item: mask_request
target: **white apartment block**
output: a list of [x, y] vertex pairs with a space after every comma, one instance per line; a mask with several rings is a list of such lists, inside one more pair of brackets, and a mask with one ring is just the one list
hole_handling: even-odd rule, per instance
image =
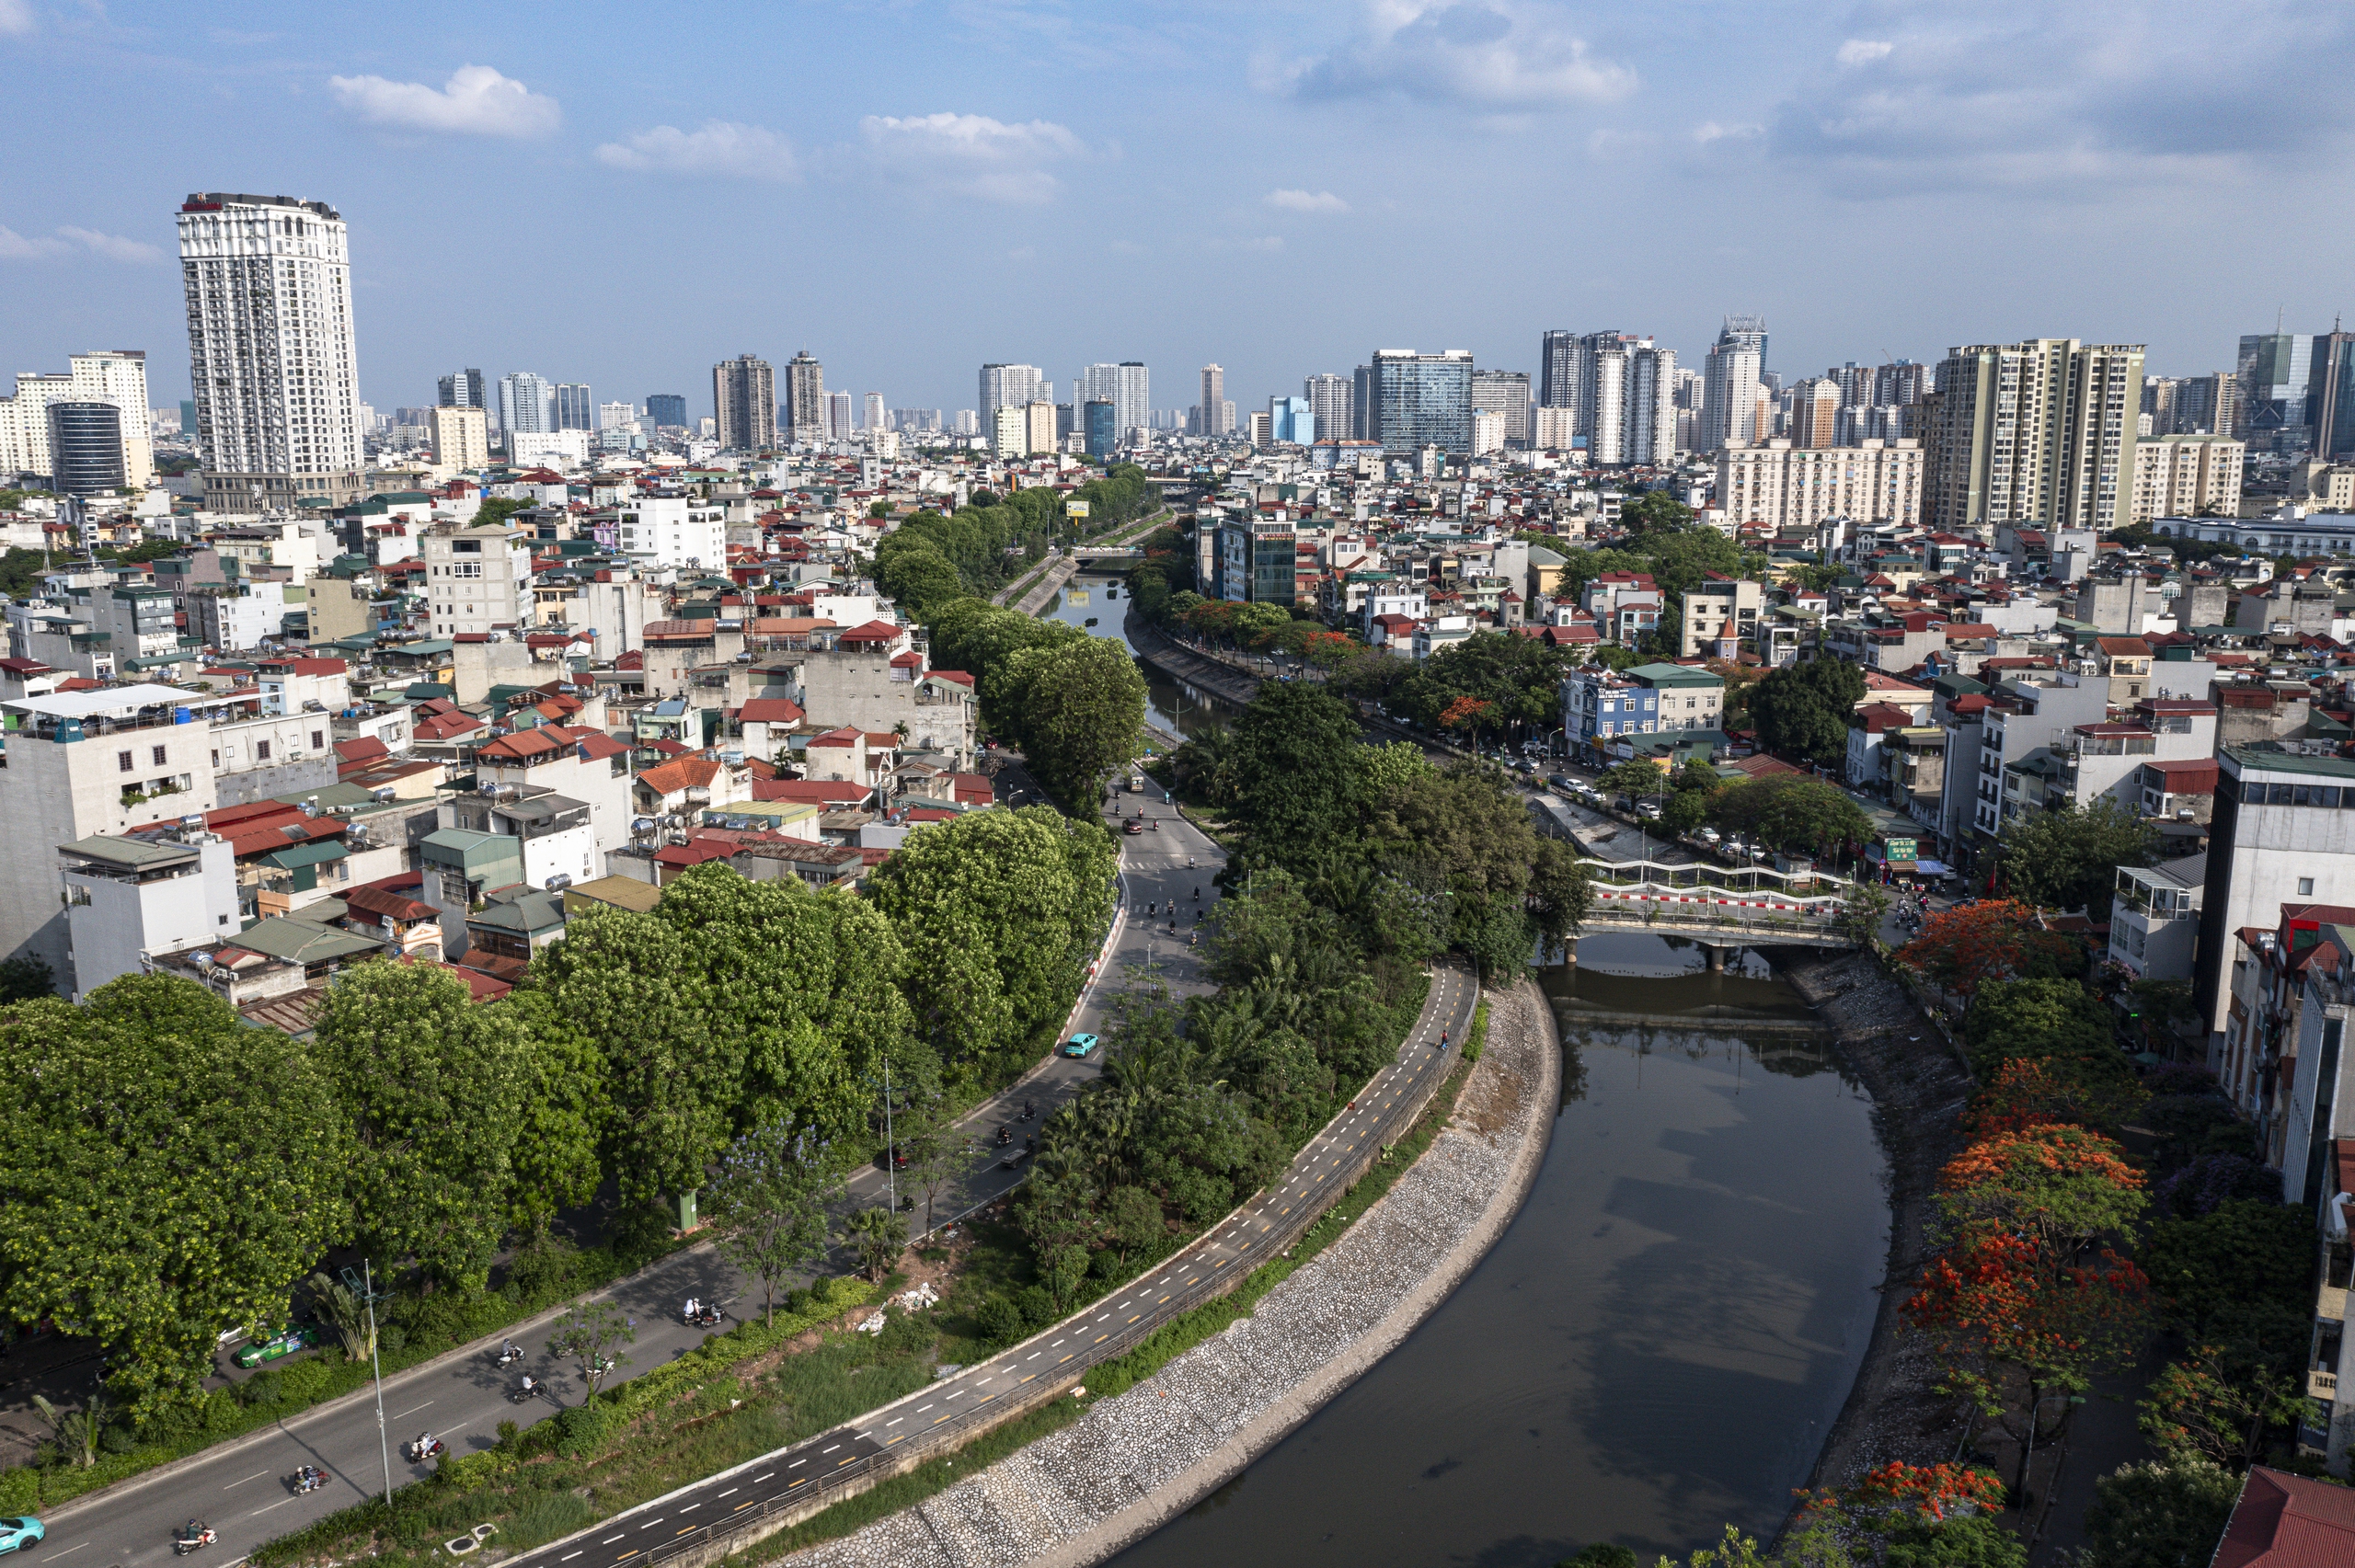
[[687, 495], [641, 495], [623, 503], [616, 534], [620, 552], [644, 567], [720, 571], [726, 566], [726, 508]]
[[1761, 446], [1728, 445], [1717, 453], [1717, 502], [1732, 524], [1812, 528], [1832, 518], [1846, 518], [1860, 523], [1890, 522], [1911, 528], [1921, 521], [1925, 457], [1919, 441], [1908, 439], [1890, 443], [1870, 440], [1855, 448], [1802, 449], [1778, 438]]
[[190, 825], [146, 839], [96, 835], [57, 847], [56, 873], [62, 882], [70, 965], [54, 977], [76, 1002], [111, 979], [147, 972], [155, 956], [204, 948], [234, 937], [240, 928], [238, 886], [234, 853], [227, 840]]
[[2237, 516], [2242, 492], [2246, 443], [2229, 437], [2210, 435], [2166, 435], [2136, 442], [2131, 522], [2143, 525], [2162, 518], [2185, 518], [2208, 515], [2230, 519]]
[[2008, 344], [1954, 347], [1939, 368], [1936, 415], [1925, 431], [1934, 476], [1929, 504], [1936, 526], [1950, 531], [1979, 524], [2025, 523], [2108, 532], [2131, 516], [2144, 353], [2142, 345], [2088, 345], [2074, 339], [2047, 338]]
[[1025, 406], [1005, 404], [991, 411], [993, 454], [1001, 459], [1011, 459], [1027, 455], [1028, 449], [1028, 423]]
[[231, 512], [289, 509], [305, 498], [342, 506], [362, 498], [363, 460], [346, 224], [327, 203], [276, 197], [196, 193], [180, 208], [178, 225], [207, 509]]
[[17, 377], [12, 396], [0, 400], [0, 481], [23, 472], [48, 476], [54, 472], [50, 448], [48, 407], [52, 402], [93, 402], [109, 404], [121, 411], [125, 486], [143, 490], [154, 478], [144, 350], [112, 350], [69, 356], [69, 371], [62, 375], [22, 372]]
[[438, 637], [516, 630], [529, 623], [531, 608], [532, 559], [529, 544], [520, 531], [501, 526], [480, 527], [435, 527], [422, 540], [431, 635]]

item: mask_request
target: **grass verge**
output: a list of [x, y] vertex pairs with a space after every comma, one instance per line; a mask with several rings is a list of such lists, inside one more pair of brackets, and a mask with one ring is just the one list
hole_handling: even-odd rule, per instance
[[[1416, 1122], [1297, 1242], [1292, 1251], [1251, 1272], [1232, 1293], [1174, 1320], [1135, 1349], [1086, 1375], [1091, 1400], [1126, 1391], [1188, 1350], [1205, 1342], [1248, 1314], [1269, 1291], [1336, 1240], [1386, 1194], [1430, 1146], [1451, 1116], [1472, 1063], [1461, 1060]], [[851, 1533], [890, 1515], [917, 1505], [989, 1465], [1079, 1419], [1086, 1402], [1063, 1397], [1016, 1418], [949, 1453], [938, 1455], [856, 1497], [849, 1498], [727, 1559], [728, 1563], [747, 1568]]]

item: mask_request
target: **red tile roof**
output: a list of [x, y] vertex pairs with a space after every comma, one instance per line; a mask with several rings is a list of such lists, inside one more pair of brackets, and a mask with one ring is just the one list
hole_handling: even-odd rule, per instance
[[2355, 1491], [2326, 1481], [2300, 1477], [2259, 1465], [2248, 1471], [2239, 1497], [2212, 1561], [2212, 1568], [2343, 1568], [2355, 1559]]
[[658, 795], [668, 795], [689, 787], [707, 786], [719, 771], [721, 763], [707, 757], [691, 756], [677, 759], [643, 772], [638, 775], [639, 782]]

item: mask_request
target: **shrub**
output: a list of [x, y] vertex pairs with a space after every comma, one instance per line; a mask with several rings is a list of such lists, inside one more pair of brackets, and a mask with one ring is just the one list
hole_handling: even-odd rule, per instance
[[1026, 1332], [1033, 1332], [1044, 1328], [1056, 1321], [1059, 1315], [1052, 1298], [1042, 1286], [1033, 1285], [1024, 1288], [1017, 1295], [1015, 1301], [1021, 1313]]
[[284, 1400], [285, 1391], [281, 1374], [275, 1370], [263, 1370], [236, 1388], [236, 1395], [243, 1403], [250, 1407], [273, 1408]]
[[1024, 1336], [1025, 1316], [1014, 1301], [1002, 1293], [995, 1293], [984, 1301], [975, 1315], [975, 1322], [982, 1335], [990, 1341], [1000, 1345], [1011, 1345]]
[[408, 1339], [406, 1332], [397, 1324], [385, 1324], [380, 1327], [377, 1337], [379, 1358], [396, 1356], [406, 1349]]
[[2161, 1211], [2183, 1219], [2197, 1219], [2211, 1213], [2226, 1201], [2237, 1198], [2272, 1204], [2280, 1200], [2280, 1177], [2255, 1160], [2243, 1155], [2214, 1154], [2197, 1157], [2155, 1185], [2153, 1196]]
[[529, 1549], [579, 1530], [595, 1520], [594, 1511], [587, 1501], [569, 1492], [539, 1494], [522, 1506], [502, 1528], [499, 1542], [511, 1552]]
[[938, 1326], [928, 1314], [903, 1311], [890, 1317], [878, 1339], [879, 1353], [887, 1358], [900, 1358], [928, 1354], [937, 1344], [939, 1335]]
[[565, 1458], [579, 1458], [594, 1451], [605, 1435], [609, 1425], [609, 1413], [604, 1406], [592, 1404], [567, 1409], [555, 1418], [554, 1425], [557, 1429], [557, 1451]]

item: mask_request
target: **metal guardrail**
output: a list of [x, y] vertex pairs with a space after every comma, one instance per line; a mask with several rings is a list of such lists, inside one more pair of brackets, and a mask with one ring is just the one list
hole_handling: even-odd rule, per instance
[[[890, 1439], [882, 1448], [847, 1460], [813, 1481], [795, 1482], [782, 1494], [743, 1505], [729, 1519], [686, 1532], [642, 1554], [645, 1564], [658, 1564], [708, 1547], [781, 1514], [804, 1514], [879, 1471], [897, 1472], [916, 1458], [959, 1447], [978, 1432], [1006, 1419], [1005, 1400], [1024, 1401], [1024, 1395], [987, 1395], [913, 1437]], [[1259, 1255], [1246, 1267], [1214, 1264], [1132, 1322], [1104, 1334], [1057, 1369], [1073, 1377], [1132, 1351], [1175, 1319], [1225, 1294], [1258, 1265], [1294, 1244], [1330, 1208], [1302, 1205], [1295, 1215], [1269, 1218], [1254, 1209], [1267, 1200], [1265, 1188], [1161, 1266], [1178, 1265], [1188, 1253], [1219, 1240], [1240, 1220], [1268, 1219], [1264, 1230], [1243, 1244]], [[1460, 1055], [1461, 1040], [1453, 1040], [1434, 1058], [1416, 1093], [1403, 1095], [1364, 1139], [1363, 1151], [1331, 1187], [1336, 1199], [1419, 1116]], [[1046, 1334], [1068, 1331], [1075, 1314], [991, 1359], [1003, 1360]], [[841, 1426], [770, 1456], [776, 1459], [854, 1429]], [[1384, 1077], [1402, 1070], [1396, 1060], [1360, 1094], [1361, 1099], [1384, 1087]], [[1059, 1376], [1031, 1403], [1057, 1396], [1064, 1384]]]

